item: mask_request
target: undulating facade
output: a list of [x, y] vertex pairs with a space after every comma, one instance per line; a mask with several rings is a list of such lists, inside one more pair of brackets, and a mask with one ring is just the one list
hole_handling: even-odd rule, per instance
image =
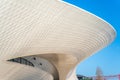
[[115, 31], [110, 24], [90, 13], [74, 6], [72, 5], [59, 0], [0, 0], [0, 80], [77, 80], [76, 73], [76, 66], [83, 60], [106, 46], [114, 40], [116, 34]]

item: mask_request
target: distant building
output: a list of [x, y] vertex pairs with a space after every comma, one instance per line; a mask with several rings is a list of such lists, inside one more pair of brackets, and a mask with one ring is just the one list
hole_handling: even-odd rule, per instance
[[92, 78], [81, 75], [77, 75], [78, 80], [92, 80]]

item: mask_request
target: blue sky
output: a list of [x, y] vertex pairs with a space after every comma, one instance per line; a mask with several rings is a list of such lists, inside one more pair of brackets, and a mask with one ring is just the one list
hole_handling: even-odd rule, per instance
[[82, 63], [78, 65], [77, 74], [81, 74], [87, 76], [93, 76], [95, 75], [96, 67], [99, 66], [102, 70], [104, 75], [120, 74], [120, 0], [63, 0], [65, 1], [72, 4], [84, 9], [102, 18], [111, 24], [115, 28], [117, 32], [117, 36], [114, 42], [102, 50], [85, 60], [83, 61], [82, 62]]

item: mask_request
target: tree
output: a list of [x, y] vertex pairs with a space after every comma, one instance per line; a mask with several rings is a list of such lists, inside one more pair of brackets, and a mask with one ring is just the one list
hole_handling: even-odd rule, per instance
[[96, 72], [96, 80], [104, 80], [103, 76], [103, 72], [102, 72], [101, 68], [97, 67]]

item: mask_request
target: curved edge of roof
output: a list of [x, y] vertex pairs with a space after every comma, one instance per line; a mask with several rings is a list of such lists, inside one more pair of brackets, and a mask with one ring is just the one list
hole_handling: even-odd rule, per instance
[[56, 0], [62, 3], [64, 3], [69, 6], [71, 6], [82, 11], [82, 12], [87, 13], [87, 14], [92, 16], [100, 20], [101, 21], [102, 21], [110, 26], [108, 27], [112, 29], [114, 33], [113, 38], [110, 43], [113, 42], [117, 35], [117, 31], [115, 29], [110, 23], [98, 16], [86, 10], [72, 4], [64, 1], [62, 0]]

